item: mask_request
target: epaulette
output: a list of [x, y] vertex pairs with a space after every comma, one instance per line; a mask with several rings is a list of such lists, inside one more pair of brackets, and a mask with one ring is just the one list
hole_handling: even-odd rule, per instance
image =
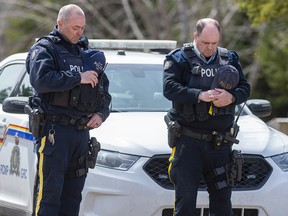
[[61, 41], [61, 38], [57, 36], [49, 35], [42, 37], [37, 40], [37, 42], [41, 40], [42, 39], [47, 39], [53, 42], [53, 43], [57, 43]]
[[182, 48], [183, 52], [187, 55], [188, 58], [192, 58], [196, 57], [196, 53], [194, 51], [194, 46], [192, 42], [188, 43], [183, 44]]
[[194, 45], [193, 46], [193, 42], [189, 42], [191, 43], [184, 43], [182, 48], [185, 50], [188, 49], [193, 49]]
[[230, 49], [228, 57], [230, 62], [237, 63], [239, 63], [239, 56], [235, 51], [231, 50]]
[[228, 50], [227, 49], [222, 47], [218, 47], [218, 52], [221, 57], [225, 57], [228, 58]]
[[170, 56], [175, 53], [179, 51], [180, 49], [181, 48], [177, 48], [173, 50], [168, 53], [167, 56]]
[[229, 53], [228, 49], [222, 47], [218, 47], [218, 52], [220, 60], [220, 65], [224, 65], [228, 64], [230, 59], [229, 60], [229, 56], [228, 52]]

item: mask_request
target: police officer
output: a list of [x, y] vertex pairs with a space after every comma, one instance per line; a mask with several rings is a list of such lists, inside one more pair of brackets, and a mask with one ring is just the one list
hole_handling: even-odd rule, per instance
[[[163, 91], [165, 97], [173, 102], [173, 108], [169, 111], [167, 115], [171, 121], [176, 121], [180, 126], [180, 130], [172, 146], [172, 153], [170, 159], [169, 176], [175, 187], [175, 201], [174, 216], [195, 216], [197, 193], [201, 177], [205, 180], [209, 197], [209, 210], [211, 216], [232, 216], [231, 197], [231, 186], [228, 181], [225, 172], [214, 172], [220, 168], [225, 168], [227, 164], [231, 162], [231, 146], [233, 143], [225, 141], [225, 136], [230, 133], [234, 119], [235, 105], [246, 101], [250, 94], [250, 87], [242, 71], [237, 53], [218, 46], [220, 38], [220, 29], [219, 24], [216, 20], [208, 18], [198, 20], [193, 42], [185, 44], [181, 49], [177, 49], [168, 54], [164, 62]], [[237, 69], [239, 76], [239, 80], [236, 80], [236, 87], [228, 89], [221, 88], [221, 85], [216, 88], [211, 88], [212, 81], [218, 70], [225, 65], [230, 65]]]
[[[34, 108], [40, 109], [43, 114], [43, 128], [37, 140], [36, 147], [38, 158], [38, 190], [35, 211], [36, 216], [74, 216], [78, 215], [81, 199], [81, 194], [89, 167], [88, 159], [90, 142], [89, 129], [100, 127], [109, 115], [109, 105], [112, 98], [108, 92], [109, 82], [104, 72], [106, 61], [104, 54], [100, 51], [88, 52], [88, 41], [83, 35], [86, 24], [85, 15], [82, 9], [76, 5], [70, 4], [62, 7], [58, 12], [57, 24], [49, 35], [42, 38], [31, 47], [26, 60], [26, 67], [30, 77], [30, 81], [36, 93], [30, 104]], [[87, 57], [90, 53], [91, 58]]]

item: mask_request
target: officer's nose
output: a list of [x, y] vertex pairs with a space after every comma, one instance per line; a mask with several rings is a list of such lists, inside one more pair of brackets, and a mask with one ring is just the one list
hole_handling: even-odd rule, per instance
[[213, 49], [213, 45], [212, 44], [208, 44], [207, 47], [209, 50]]
[[78, 30], [77, 32], [77, 36], [79, 36], [79, 38], [83, 35], [84, 31], [85, 30]]

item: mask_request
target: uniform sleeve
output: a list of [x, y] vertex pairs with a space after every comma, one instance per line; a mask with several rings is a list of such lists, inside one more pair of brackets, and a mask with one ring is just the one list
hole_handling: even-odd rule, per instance
[[102, 113], [103, 118], [103, 122], [107, 119], [110, 113], [110, 108], [109, 108], [111, 101], [111, 95], [109, 93], [109, 81], [106, 74], [103, 71], [102, 76], [103, 83], [104, 89], [104, 99], [101, 110], [100, 111], [101, 115]]
[[238, 70], [239, 74], [239, 80], [238, 84], [235, 89], [231, 90], [230, 93], [234, 95], [236, 100], [235, 101], [236, 104], [240, 104], [244, 102], [249, 98], [250, 94], [250, 85], [243, 72], [240, 62], [238, 54], [234, 51], [229, 51], [229, 59], [232, 65]]
[[189, 81], [191, 79], [191, 75], [190, 71], [191, 69], [189, 63], [187, 62], [180, 49], [167, 55], [164, 61], [163, 76], [163, 94], [168, 100], [180, 103], [190, 102], [194, 103], [198, 103], [198, 97], [201, 91], [200, 89], [190, 88], [188, 86], [187, 80]]
[[45, 47], [38, 44], [39, 45], [35, 44], [30, 50], [27, 57], [26, 62], [26, 69], [30, 76], [30, 80], [31, 84], [35, 90], [39, 93], [46, 93], [60, 91], [69, 90], [73, 88], [78, 85], [80, 85], [81, 77], [79, 72], [65, 71], [57, 70], [57, 61], [53, 55], [53, 51], [49, 50]]

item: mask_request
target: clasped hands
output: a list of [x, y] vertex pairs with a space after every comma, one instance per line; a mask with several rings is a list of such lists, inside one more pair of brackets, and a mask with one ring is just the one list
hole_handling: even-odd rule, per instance
[[227, 106], [232, 103], [232, 94], [225, 90], [225, 89], [216, 88], [214, 89], [205, 91], [201, 91], [199, 95], [198, 100], [200, 100], [206, 102], [211, 102], [217, 107], [223, 107]]

